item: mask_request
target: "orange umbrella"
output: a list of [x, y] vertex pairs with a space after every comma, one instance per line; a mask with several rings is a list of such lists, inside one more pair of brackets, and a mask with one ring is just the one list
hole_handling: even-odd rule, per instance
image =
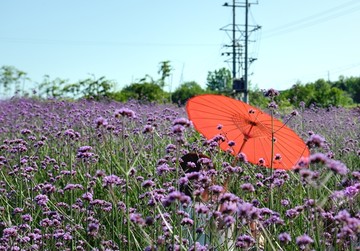
[[226, 151], [229, 151], [236, 156], [241, 153], [245, 154], [248, 161], [254, 164], [269, 167], [288, 170], [292, 169], [301, 157], [309, 157], [309, 151], [302, 139], [292, 130], [283, 123], [260, 110], [245, 103], [225, 96], [205, 94], [191, 98], [186, 105], [186, 109], [189, 117], [197, 131], [198, 131], [208, 139], [211, 139], [220, 134], [225, 138], [225, 141], [220, 143], [220, 148]]

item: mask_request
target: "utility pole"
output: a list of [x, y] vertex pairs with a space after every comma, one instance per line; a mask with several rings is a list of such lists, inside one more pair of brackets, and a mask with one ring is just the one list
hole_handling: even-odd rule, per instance
[[249, 102], [248, 97], [248, 13], [249, 5], [248, 0], [246, 0], [245, 5], [245, 57], [244, 61], [245, 66], [244, 77], [244, 85], [245, 89], [244, 93], [244, 97], [243, 101], [247, 103]]
[[232, 71], [233, 75], [233, 79], [237, 78], [236, 77], [236, 13], [235, 0], [233, 0], [233, 4], [232, 6], [233, 12], [233, 16], [232, 33], [232, 44], [233, 54], [232, 52], [233, 58], [233, 67]]
[[[248, 103], [248, 73], [249, 63], [250, 63], [257, 59], [253, 58], [249, 59], [248, 54], [249, 40], [249, 36], [252, 32], [260, 29], [261, 27], [257, 25], [249, 25], [248, 19], [249, 9], [251, 4], [258, 4], [258, 1], [249, 3], [249, 0], [240, 1], [233, 0], [231, 4], [227, 3], [227, 2], [222, 5], [228, 7], [232, 7], [232, 14], [233, 18], [232, 20], [231, 29], [229, 28], [230, 24], [220, 29], [226, 32], [231, 39], [232, 43], [223, 47], [227, 48], [231, 48], [233, 50], [220, 54], [229, 57], [224, 61], [232, 64], [233, 90], [234, 95], [240, 94], [241, 98], [244, 102]], [[245, 16], [244, 24], [236, 24], [236, 8], [244, 8], [245, 10], [244, 16]], [[249, 32], [249, 27], [253, 28]], [[231, 37], [230, 37], [229, 32], [232, 32]], [[242, 52], [244, 47], [244, 53]]]

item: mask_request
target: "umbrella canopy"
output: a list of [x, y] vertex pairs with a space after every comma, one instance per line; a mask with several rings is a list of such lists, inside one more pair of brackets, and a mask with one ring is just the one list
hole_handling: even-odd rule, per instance
[[222, 150], [229, 151], [236, 156], [240, 153], [245, 154], [248, 161], [254, 164], [269, 167], [288, 170], [292, 169], [301, 157], [309, 157], [309, 151], [303, 140], [292, 130], [280, 121], [274, 118], [260, 110], [245, 103], [225, 96], [205, 94], [191, 98], [186, 104], [186, 108], [189, 118], [192, 122], [196, 130], [200, 132], [206, 139], [211, 139], [218, 135], [222, 135], [226, 141], [219, 143]]

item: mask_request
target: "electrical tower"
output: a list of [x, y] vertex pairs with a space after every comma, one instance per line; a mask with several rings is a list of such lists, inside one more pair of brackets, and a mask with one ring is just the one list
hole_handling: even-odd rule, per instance
[[[232, 65], [233, 91], [236, 97], [240, 94], [241, 98], [244, 102], [248, 103], [248, 71], [249, 65], [257, 58], [249, 58], [248, 53], [249, 43], [255, 41], [249, 40], [251, 33], [262, 28], [258, 25], [249, 25], [248, 18], [249, 13], [249, 9], [252, 4], [258, 4], [258, 1], [254, 1], [252, 2], [248, 0], [239, 1], [233, 0], [232, 3], [224, 3], [223, 6], [232, 8], [232, 24], [229, 24], [221, 28], [220, 30], [225, 31], [231, 40], [231, 44], [224, 45], [224, 49], [225, 47], [227, 51], [220, 54], [224, 56], [228, 56], [225, 62], [233, 64]], [[244, 11], [244, 23], [239, 25], [236, 21], [236, 9], [241, 7]]]

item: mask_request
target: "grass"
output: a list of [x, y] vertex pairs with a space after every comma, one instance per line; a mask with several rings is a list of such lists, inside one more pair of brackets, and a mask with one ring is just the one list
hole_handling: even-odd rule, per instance
[[[242, 162], [232, 166], [233, 157], [222, 151], [214, 144], [203, 144], [207, 141], [188, 124], [179, 122], [179, 118], [187, 118], [184, 109], [168, 105], [85, 101], [69, 102], [52, 100], [38, 101], [27, 99], [1, 101], [0, 123], [0, 171], [0, 250], [10, 249], [15, 250], [209, 250], [351, 250], [355, 250], [359, 243], [360, 223], [359, 202], [360, 180], [359, 140], [360, 130], [359, 111], [355, 109], [333, 108], [329, 110], [315, 108], [305, 109], [288, 124], [306, 141], [310, 132], [325, 138], [320, 147], [312, 148], [311, 164], [294, 171], [273, 170]], [[194, 191], [193, 199], [179, 191], [180, 178], [188, 178], [179, 167], [179, 158], [190, 152], [203, 153], [211, 158], [215, 171], [204, 171], [193, 181]], [[211, 199], [203, 204], [199, 198], [201, 192], [215, 184], [222, 185], [229, 176], [230, 180], [226, 194], [208, 193]], [[287, 114], [276, 114], [280, 118], [285, 118]], [[254, 190], [244, 188], [250, 184]]]

